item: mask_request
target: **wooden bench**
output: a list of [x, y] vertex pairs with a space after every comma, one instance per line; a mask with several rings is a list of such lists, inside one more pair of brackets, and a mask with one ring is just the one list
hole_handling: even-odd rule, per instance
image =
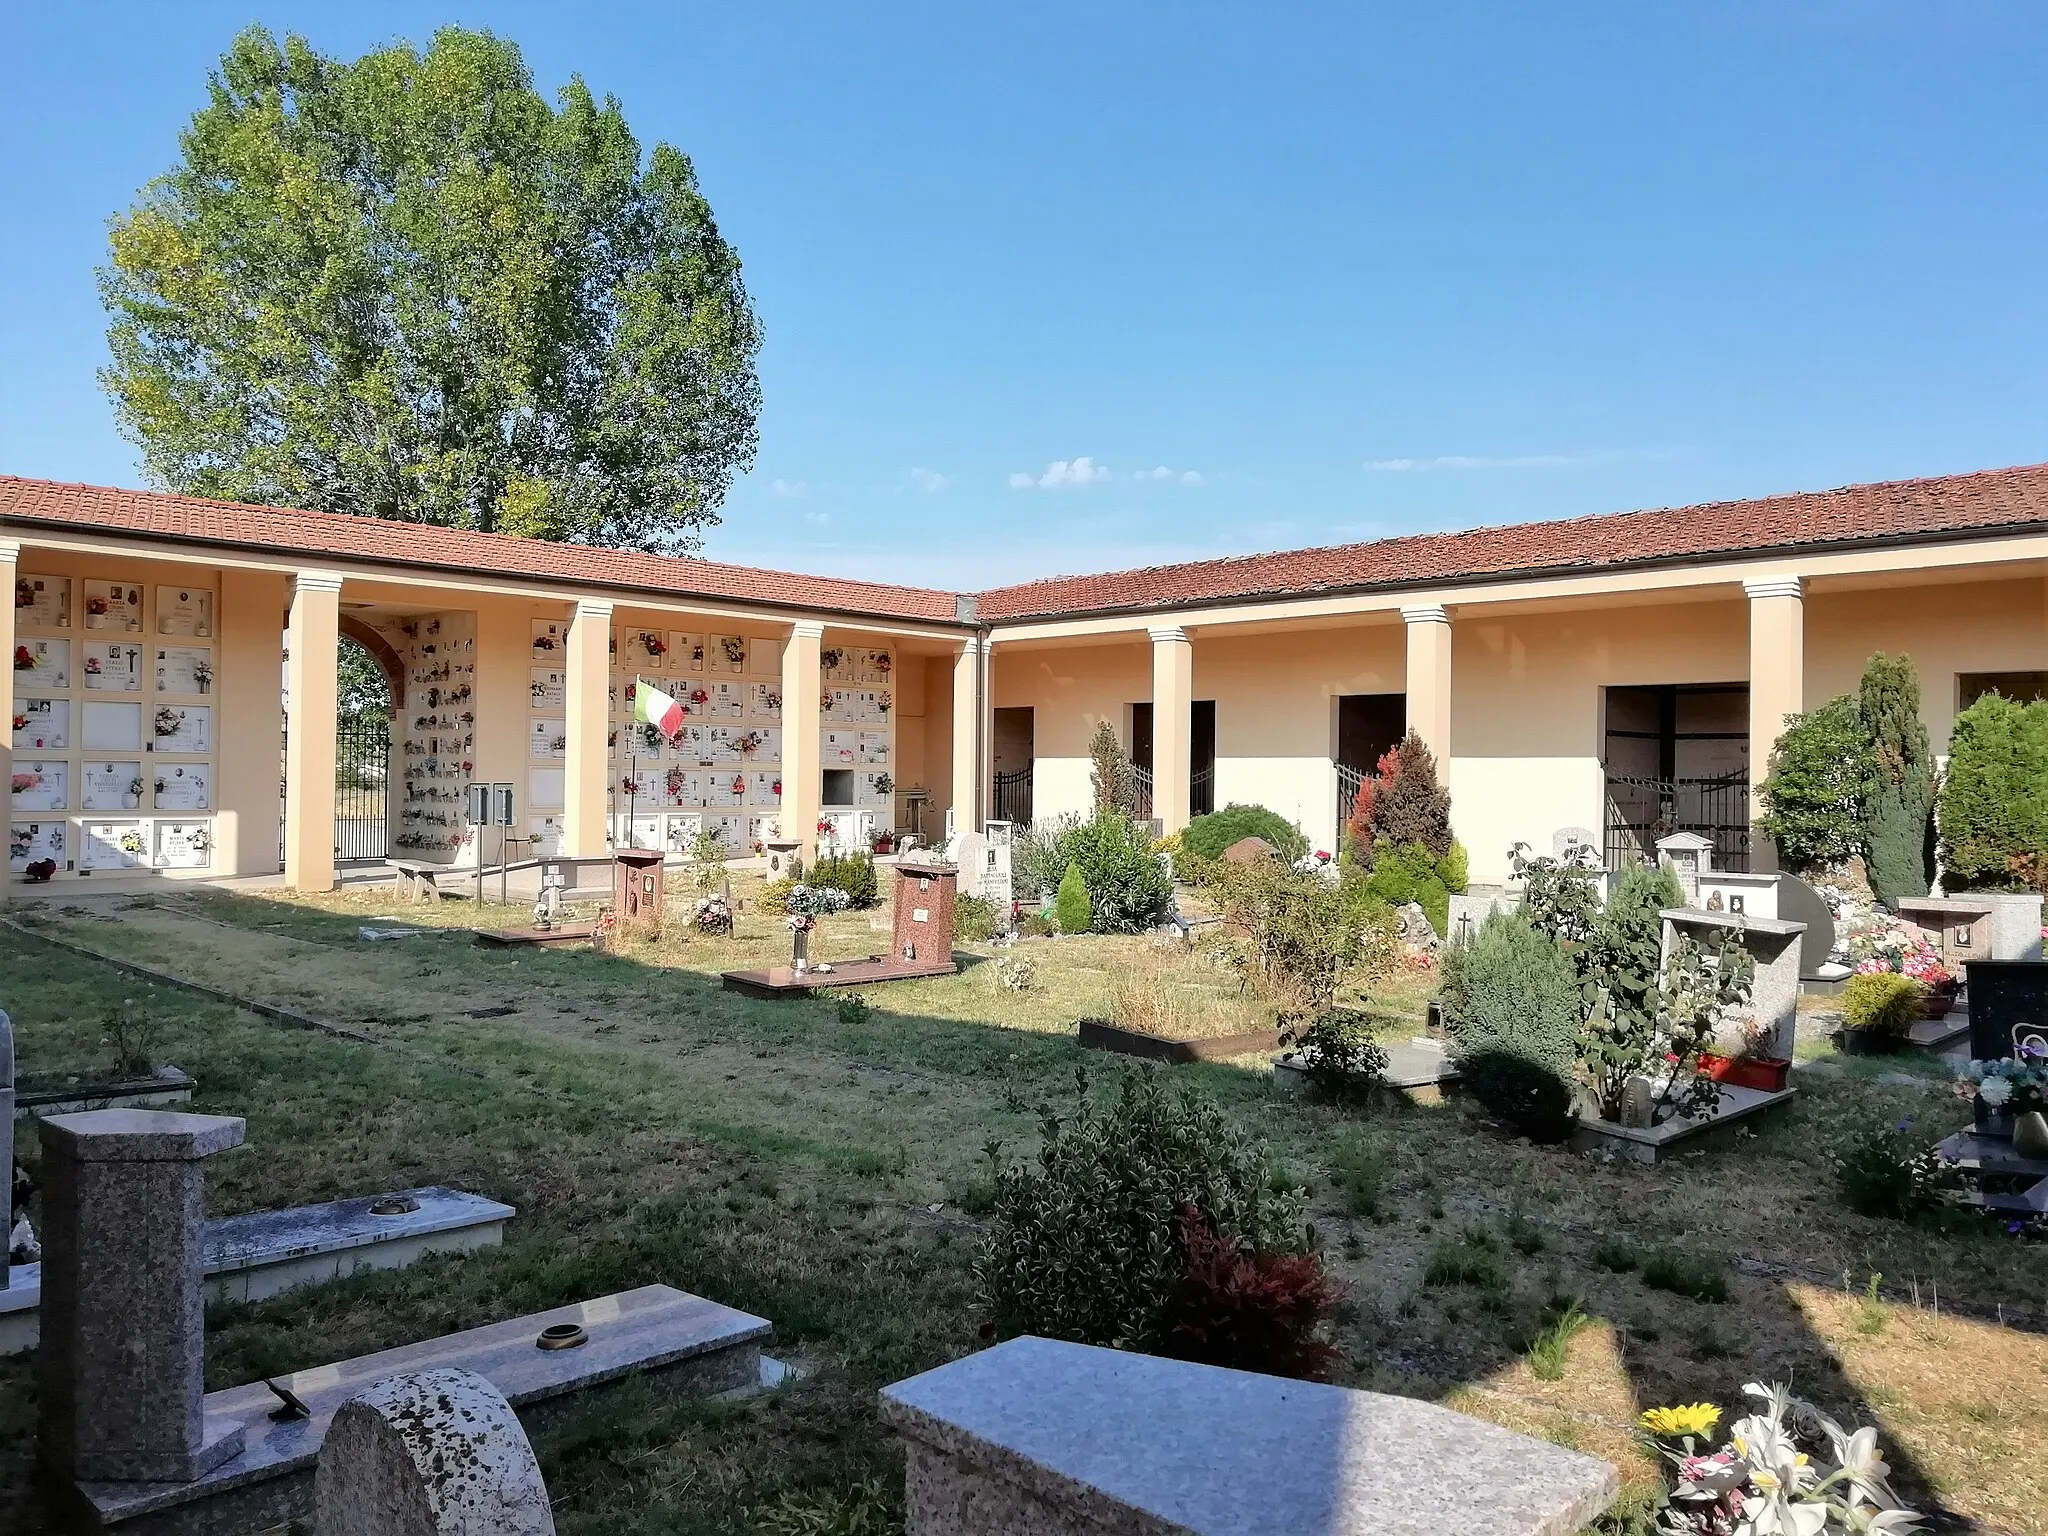
[[[400, 886], [408, 891], [413, 903], [439, 899], [441, 892], [438, 882], [439, 875], [452, 872], [451, 867], [410, 859], [393, 859], [388, 862], [397, 873]], [[466, 876], [472, 872], [464, 870], [459, 872]]]

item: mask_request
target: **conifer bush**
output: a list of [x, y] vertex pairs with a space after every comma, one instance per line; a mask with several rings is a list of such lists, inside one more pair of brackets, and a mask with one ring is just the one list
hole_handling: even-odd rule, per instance
[[1902, 898], [1926, 895], [1930, 887], [1934, 793], [1933, 761], [1928, 736], [1920, 717], [1921, 694], [1917, 672], [1910, 657], [1876, 653], [1865, 664], [1858, 709], [1875, 747], [1875, 780], [1865, 804], [1864, 829], [1870, 883], [1878, 900], [1892, 908]]
[[1262, 806], [1233, 803], [1214, 813], [1193, 819], [1181, 835], [1181, 848], [1208, 861], [1218, 859], [1226, 849], [1248, 836], [1256, 836], [1271, 844], [1290, 864], [1308, 852], [1308, 839], [1299, 829], [1276, 813]]
[[1458, 1040], [1461, 1068], [1466, 1083], [1491, 1114], [1536, 1141], [1558, 1141], [1569, 1135], [1574, 1122], [1572, 1075], [1576, 1059], [1581, 1012], [1579, 980], [1562, 947], [1519, 915], [1496, 911], [1489, 917], [1460, 960]]
[[1062, 934], [1078, 934], [1090, 931], [1092, 915], [1087, 887], [1077, 863], [1070, 863], [1059, 885], [1054, 906], [1054, 917]]
[[1959, 715], [1953, 728], [1948, 765], [1940, 793], [1940, 856], [1946, 890], [2048, 888], [2048, 702], [2017, 703], [1989, 693]]

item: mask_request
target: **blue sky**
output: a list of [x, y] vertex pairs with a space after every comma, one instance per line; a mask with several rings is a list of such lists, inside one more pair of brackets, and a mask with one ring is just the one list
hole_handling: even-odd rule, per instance
[[16, 7], [0, 138], [0, 470], [135, 485], [141, 477], [96, 382], [105, 325], [93, 284], [109, 217], [170, 162], [213, 60], [250, 19], [347, 55], [454, 20], [518, 40], [544, 91], [576, 72], [621, 100], [637, 134], [690, 152], [766, 326], [761, 455], [706, 544], [713, 557], [975, 587], [1053, 573], [2048, 460], [2047, 8], [2035, 3], [1344, 4], [836, 5], [182, 4]]

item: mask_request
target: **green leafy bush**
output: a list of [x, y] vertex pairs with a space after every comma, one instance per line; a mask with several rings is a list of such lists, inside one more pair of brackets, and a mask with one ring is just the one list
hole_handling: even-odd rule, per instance
[[1283, 1032], [1283, 1042], [1292, 1046], [1307, 1076], [1310, 1088], [1319, 1096], [1339, 1102], [1357, 1102], [1367, 1097], [1379, 1082], [1388, 1064], [1387, 1054], [1374, 1038], [1369, 1017], [1355, 1009], [1330, 1009], [1317, 1015], [1310, 1023]]
[[1349, 918], [1343, 888], [1330, 886], [1318, 875], [1295, 870], [1274, 860], [1260, 860], [1250, 864], [1220, 864], [1211, 890], [1233, 928], [1249, 940], [1235, 952], [1244, 972], [1283, 992], [1296, 1010], [1315, 1013], [1328, 1008], [1344, 973], [1359, 960], [1363, 946], [1361, 926]]
[[1321, 1335], [1321, 1324], [1334, 1314], [1342, 1292], [1314, 1253], [1260, 1253], [1219, 1234], [1192, 1207], [1182, 1207], [1178, 1227], [1184, 1267], [1181, 1279], [1166, 1309], [1159, 1353], [1205, 1364], [1308, 1380], [1326, 1380], [1342, 1354]]
[[1858, 973], [1847, 980], [1841, 995], [1846, 1027], [1892, 1036], [1905, 1036], [1920, 1018], [1926, 994], [1924, 986], [1915, 979], [1894, 972]]
[[808, 875], [808, 883], [814, 886], [826, 886], [845, 891], [854, 910], [871, 909], [879, 905], [878, 879], [872, 853], [856, 852], [819, 859]]
[[1066, 850], [1066, 841], [1082, 823], [1082, 818], [1072, 812], [1040, 821], [1012, 840], [1013, 890], [1021, 901], [1040, 901], [1050, 898], [1057, 888], [1071, 859]]
[[1864, 831], [1865, 808], [1876, 781], [1876, 748], [1855, 696], [1842, 695], [1806, 713], [1790, 717], [1770, 755], [1768, 774], [1757, 790], [1766, 812], [1756, 825], [1773, 840], [1782, 867], [1799, 874], [1834, 868], [1865, 852]]
[[1114, 1097], [1099, 1108], [1084, 1099], [1067, 1119], [1047, 1114], [1036, 1161], [999, 1168], [990, 1220], [977, 1262], [977, 1278], [999, 1336], [1027, 1333], [1097, 1345], [1159, 1351], [1173, 1325], [1173, 1305], [1187, 1269], [1178, 1223], [1182, 1210], [1192, 1208], [1212, 1232], [1254, 1256], [1305, 1252], [1304, 1194], [1296, 1189], [1276, 1190], [1267, 1177], [1265, 1148], [1208, 1100], [1150, 1070], [1133, 1068], [1122, 1073]]
[[956, 936], [967, 942], [986, 942], [994, 937], [998, 919], [996, 903], [984, 898], [969, 894], [956, 896], [954, 910]]
[[1951, 738], [1949, 760], [1939, 796], [1940, 853], [1945, 889], [2026, 889], [2048, 870], [2048, 702], [2017, 703], [1989, 693], [1956, 718]]
[[1201, 859], [1216, 860], [1229, 847], [1246, 837], [1256, 836], [1271, 844], [1290, 864], [1308, 852], [1308, 840], [1300, 830], [1273, 811], [1257, 805], [1231, 804], [1220, 811], [1193, 819], [1182, 833], [1181, 847]]
[[1447, 932], [1449, 887], [1438, 868], [1441, 861], [1419, 842], [1396, 847], [1383, 841], [1374, 846], [1372, 868], [1364, 883], [1366, 893], [1394, 908], [1411, 902], [1419, 904], [1439, 937]]
[[1579, 981], [1562, 948], [1519, 915], [1496, 911], [1488, 918], [1462, 959], [1460, 980], [1464, 991], [1458, 1037], [1462, 1075], [1469, 1088], [1490, 1113], [1536, 1141], [1557, 1141], [1569, 1136], [1574, 1124], [1572, 1077], [1580, 1018]]
[[1104, 933], [1137, 932], [1163, 920], [1173, 896], [1171, 883], [1147, 828], [1124, 813], [1109, 809], [1076, 827], [1063, 842], [1073, 867], [1078, 867], [1088, 897], [1091, 930]]
[[1909, 1124], [1870, 1127], [1847, 1139], [1835, 1155], [1838, 1182], [1846, 1205], [1862, 1215], [1896, 1220], [1915, 1220], [1929, 1217], [1944, 1209], [1946, 1193], [1960, 1185], [1956, 1169], [1943, 1163], [1937, 1150], [1929, 1145], [1925, 1134], [1913, 1134]]
[[1930, 887], [1934, 798], [1933, 760], [1928, 736], [1920, 717], [1921, 695], [1918, 674], [1909, 656], [1889, 657], [1879, 652], [1869, 659], [1860, 685], [1859, 713], [1875, 745], [1875, 775], [1864, 809], [1864, 836], [1869, 883], [1880, 902], [1893, 907], [1901, 898], [1925, 895]]
[[1061, 933], [1076, 934], [1089, 932], [1092, 916], [1087, 888], [1078, 863], [1070, 863], [1059, 885], [1054, 907], [1054, 918]]

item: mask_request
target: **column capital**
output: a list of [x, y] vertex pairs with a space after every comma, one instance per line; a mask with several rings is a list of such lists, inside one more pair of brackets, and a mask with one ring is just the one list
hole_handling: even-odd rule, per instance
[[822, 621], [807, 619], [799, 619], [791, 622], [790, 632], [792, 638], [821, 639], [826, 628]]
[[1152, 644], [1186, 644], [1191, 643], [1185, 629], [1179, 626], [1154, 626], [1147, 629]]
[[23, 546], [19, 540], [0, 538], [0, 563], [15, 563], [18, 559]]
[[1425, 604], [1401, 607], [1400, 612], [1405, 622], [1410, 625], [1430, 623], [1449, 625], [1450, 617], [1445, 607], [1440, 604]]
[[1774, 576], [1744, 579], [1742, 584], [1748, 599], [1755, 600], [1769, 598], [1803, 598], [1803, 578], [1795, 575]]
[[959, 642], [959, 656], [963, 659], [973, 657], [984, 649], [983, 642], [973, 636]]
[[294, 590], [301, 592], [340, 592], [344, 579], [340, 573], [316, 570], [301, 570], [294, 575]]
[[577, 598], [573, 606], [573, 613], [576, 618], [609, 619], [614, 613], [616, 606], [614, 600], [594, 598]]

